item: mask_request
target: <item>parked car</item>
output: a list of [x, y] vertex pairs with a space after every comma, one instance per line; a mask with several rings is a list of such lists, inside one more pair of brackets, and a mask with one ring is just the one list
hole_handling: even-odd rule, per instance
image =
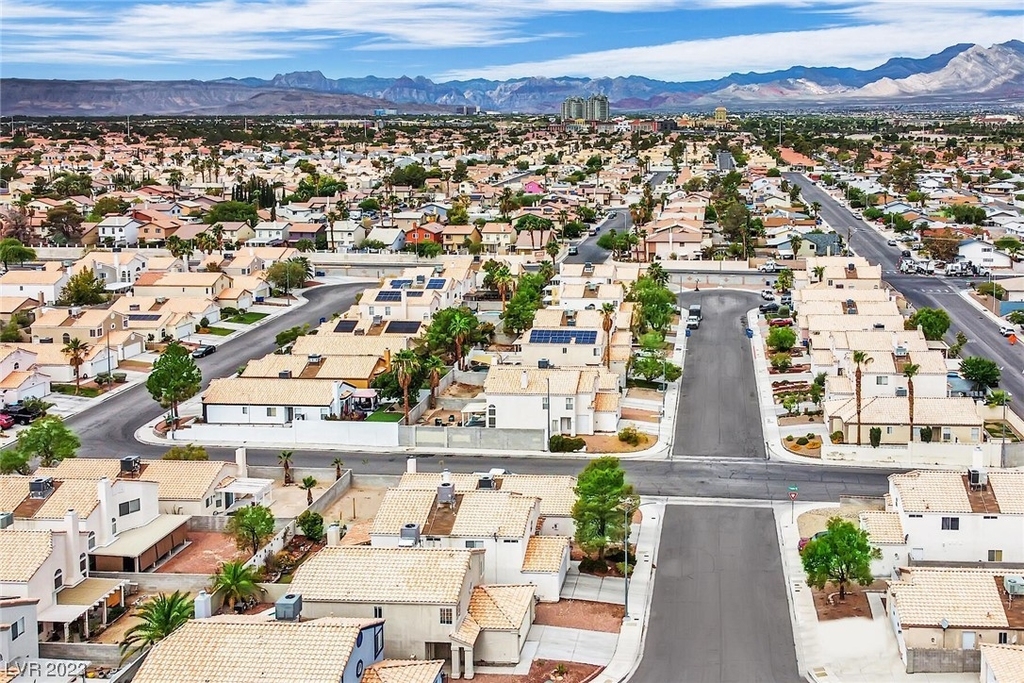
[[769, 321], [769, 325], [773, 327], [791, 327], [793, 324], [793, 320], [790, 318], [775, 318]]
[[775, 293], [774, 290], [765, 288], [761, 292], [761, 298], [766, 301], [774, 301], [775, 297]]
[[798, 544], [798, 551], [802, 551], [807, 544], [812, 540], [815, 540], [824, 535], [828, 531], [821, 531], [816, 533], [810, 538], [801, 538]]
[[575, 245], [573, 245], [568, 248], [568, 254], [571, 255], [578, 255], [578, 247]]
[[770, 260], [765, 263], [758, 266], [758, 271], [768, 273], [774, 273], [778, 271], [778, 267], [774, 260]]
[[191, 354], [193, 358], [202, 358], [210, 355], [216, 352], [216, 347], [211, 345], [202, 345], [193, 350], [192, 354]]
[[14, 423], [22, 425], [26, 425], [44, 416], [46, 411], [26, 405], [22, 402], [18, 402], [7, 405], [1, 412], [11, 418]]
[[893, 247], [899, 246], [896, 240], [895, 239], [891, 239], [887, 241], [888, 246]]
[[6, 414], [0, 413], [0, 429], [9, 429], [14, 426], [15, 422], [11, 416]]
[[762, 313], [773, 313], [778, 311], [780, 307], [779, 303], [772, 301], [763, 304], [759, 306], [759, 311]]
[[911, 258], [913, 255], [911, 251], [905, 249], [901, 251], [901, 256], [907, 258]]

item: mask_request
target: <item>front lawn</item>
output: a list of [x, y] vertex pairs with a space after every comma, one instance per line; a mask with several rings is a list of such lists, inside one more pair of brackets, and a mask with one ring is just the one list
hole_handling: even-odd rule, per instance
[[398, 422], [402, 420], [405, 413], [400, 410], [397, 412], [391, 412], [386, 409], [388, 408], [381, 408], [368, 416], [365, 421], [370, 422]]
[[244, 324], [248, 325], [256, 322], [264, 318], [268, 317], [268, 314], [255, 312], [248, 312], [236, 315], [225, 320], [228, 322], [239, 324]]
[[209, 334], [219, 336], [227, 336], [235, 332], [235, 330], [225, 328], [217, 327], [209, 327], [204, 330], [201, 334]]
[[[51, 384], [51, 392], [58, 393], [65, 395], [75, 395], [76, 391], [75, 390], [76, 388], [74, 384]], [[97, 387], [82, 386], [79, 391], [78, 395], [83, 397], [92, 398], [99, 396], [101, 392]]]

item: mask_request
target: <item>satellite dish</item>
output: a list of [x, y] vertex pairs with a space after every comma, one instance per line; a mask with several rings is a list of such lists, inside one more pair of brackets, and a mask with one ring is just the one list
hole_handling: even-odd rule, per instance
[[945, 618], [944, 618], [939, 623], [940, 627], [944, 630], [948, 629], [950, 625], [949, 621]]

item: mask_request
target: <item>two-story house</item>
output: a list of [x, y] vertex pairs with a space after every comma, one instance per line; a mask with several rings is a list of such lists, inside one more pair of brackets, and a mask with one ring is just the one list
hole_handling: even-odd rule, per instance
[[41, 303], [52, 304], [56, 302], [70, 277], [64, 268], [54, 269], [47, 268], [42, 270], [9, 270], [0, 277], [0, 298], [7, 300], [21, 300], [27, 298], [32, 298]]
[[[602, 315], [601, 311], [582, 309], [576, 310], [545, 309], [538, 311], [532, 328], [524, 333], [517, 343], [521, 349], [522, 363], [527, 367], [555, 367], [562, 368], [590, 366], [594, 367], [602, 365], [604, 352], [607, 342], [607, 335], [602, 326]], [[616, 285], [603, 285], [607, 287], [619, 287]], [[571, 285], [568, 287], [584, 287], [579, 285]]]
[[25, 347], [0, 343], [0, 401], [7, 403], [12, 403], [29, 398], [41, 398], [50, 392], [50, 378], [41, 372], [37, 366], [37, 354]]
[[292, 224], [288, 221], [261, 221], [254, 227], [254, 236], [248, 241], [253, 244], [274, 246], [286, 243], [289, 239], [289, 231]]
[[617, 376], [601, 368], [528, 368], [524, 366], [490, 366], [484, 385], [487, 405], [486, 427], [544, 430], [546, 434], [590, 434], [615, 431], [621, 414]]
[[126, 246], [138, 244], [139, 231], [142, 222], [128, 216], [106, 216], [96, 226], [97, 234], [101, 243], [113, 246]]
[[510, 223], [500, 222], [489, 223], [480, 228], [481, 240], [487, 253], [494, 254], [508, 254], [510, 251], [516, 237], [516, 232]]

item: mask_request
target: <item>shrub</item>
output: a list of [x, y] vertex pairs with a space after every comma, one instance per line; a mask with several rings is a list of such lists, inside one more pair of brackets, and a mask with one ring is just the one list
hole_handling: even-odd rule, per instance
[[792, 435], [788, 435], [784, 438], [787, 442], [791, 442], [794, 441], [794, 436]]
[[324, 535], [324, 518], [318, 513], [307, 510], [300, 514], [296, 521], [297, 525], [305, 537], [315, 542], [321, 540]]
[[549, 442], [549, 452], [574, 452], [583, 448], [586, 444], [585, 440], [579, 437], [569, 437], [559, 434], [555, 434], [550, 437]]
[[799, 446], [804, 446], [808, 445], [809, 441], [806, 437], [800, 436], [802, 437], [797, 438], [795, 443]]
[[579, 569], [580, 573], [588, 573], [603, 572], [607, 570], [607, 564], [600, 560], [588, 557], [584, 557], [580, 562]]
[[[620, 548], [606, 552], [604, 560], [616, 563], [620, 563], [625, 561], [626, 555], [622, 549]], [[636, 562], [636, 558], [634, 553], [630, 552], [628, 556], [629, 562], [632, 567]]]
[[203, 317], [200, 321], [199, 323], [199, 327], [204, 329], [209, 328], [210, 324], [210, 322], [208, 318], [207, 317]]
[[790, 355], [786, 353], [779, 353], [772, 355], [770, 362], [772, 367], [780, 372], [788, 370], [792, 365], [792, 360]]
[[812, 433], [807, 433], [806, 436], [808, 440], [812, 440], [816, 438], [816, 434]]
[[225, 307], [221, 309], [221, 316], [225, 318], [234, 316], [239, 314], [238, 309], [231, 307]]
[[176, 446], [172, 447], [162, 455], [162, 460], [200, 461], [207, 461], [209, 458], [205, 447], [200, 445], [189, 444], [184, 446]]
[[1005, 289], [1000, 284], [993, 282], [985, 282], [977, 286], [976, 290], [979, 294], [986, 295], [991, 295], [1000, 300], [1004, 299], [1005, 293]]
[[926, 443], [930, 443], [932, 440], [932, 429], [929, 427], [921, 427], [919, 431], [920, 437], [921, 442]]
[[786, 306], [781, 306], [778, 310], [776, 316], [782, 318], [790, 317], [791, 311], [790, 307]]
[[881, 427], [872, 427], [869, 431], [869, 438], [872, 448], [878, 448], [880, 444], [881, 438]]
[[631, 562], [628, 566], [628, 572], [625, 563], [620, 562], [615, 565], [619, 573], [625, 576], [630, 576], [635, 569], [635, 565]]
[[127, 379], [127, 374], [123, 372], [116, 372], [112, 374], [114, 383], [125, 383]]
[[622, 442], [626, 443], [632, 446], [640, 445], [642, 436], [634, 426], [627, 426], [618, 432], [618, 439]]
[[836, 444], [842, 444], [844, 441], [844, 434], [841, 430], [837, 430], [830, 435], [832, 442]]
[[775, 327], [770, 330], [767, 340], [768, 346], [781, 352], [789, 351], [796, 343], [796, 333], [790, 327]]

